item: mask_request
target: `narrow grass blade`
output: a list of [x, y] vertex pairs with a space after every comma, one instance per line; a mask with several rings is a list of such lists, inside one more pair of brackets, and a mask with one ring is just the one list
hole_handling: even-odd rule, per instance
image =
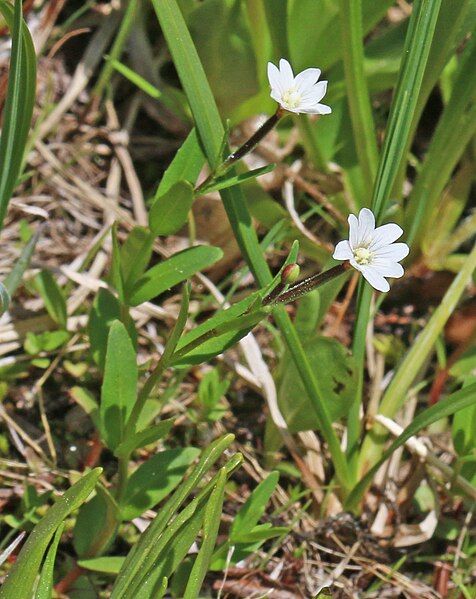
[[[383, 397], [379, 409], [379, 413], [392, 418], [396, 413], [403, 403], [409, 390], [424, 362], [432, 350], [448, 319], [452, 314], [466, 287], [476, 267], [476, 244], [468, 256], [463, 267], [449, 288], [440, 304], [425, 327], [418, 336], [402, 362]], [[379, 459], [387, 435], [382, 427], [374, 426], [365, 439], [362, 448], [360, 459], [360, 472], [365, 472]]]
[[64, 494], [48, 511], [41, 521], [36, 525], [19, 554], [18, 558], [13, 566], [0, 590], [0, 599], [10, 599], [14, 597], [30, 597], [44, 554], [55, 532], [68, 515], [80, 506], [87, 498], [94, 488], [102, 472], [102, 468], [96, 468], [87, 474], [71, 487]]
[[40, 235], [40, 231], [39, 228], [29, 240], [23, 249], [19, 258], [10, 272], [5, 279], [3, 283], [11, 298], [20, 284], [24, 273], [29, 266], [32, 256]]
[[[402, 163], [406, 160], [407, 154], [406, 149], [411, 130], [412, 120], [416, 109], [418, 98], [433, 37], [441, 0], [417, 0], [414, 4], [406, 38], [401, 69], [387, 127], [384, 145], [381, 153], [378, 171], [373, 194], [372, 207], [378, 221], [381, 221], [390, 198]], [[351, 407], [348, 422], [348, 455], [355, 456], [357, 444], [360, 437], [360, 419], [359, 414], [363, 389], [365, 342], [372, 292], [371, 286], [362, 281], [359, 287], [357, 317], [353, 343], [353, 350], [359, 374], [359, 379], [356, 389], [356, 399]], [[356, 476], [356, 462], [352, 457], [352, 470]]]
[[157, 540], [190, 493], [197, 485], [234, 439], [234, 435], [226, 435], [213, 443], [204, 451], [198, 463], [189, 475], [162, 508], [154, 520], [142, 536], [140, 541], [128, 555], [114, 586], [111, 599], [117, 599], [125, 597], [125, 589], [129, 587], [141, 572], [146, 572], [153, 564], [156, 558]]
[[113, 61], [117, 62], [120, 58], [125, 44], [132, 28], [138, 8], [138, 0], [129, 0], [126, 4], [127, 7], [121, 20], [120, 27], [113, 44], [110, 54], [110, 60], [108, 60], [104, 66], [94, 89], [93, 92], [96, 96], [101, 96], [109, 82], [115, 66]]
[[[364, 72], [364, 56], [362, 14], [362, 7], [361, 0], [339, 0], [341, 23], [341, 37], [347, 93], [347, 99], [350, 111], [355, 143], [360, 167], [364, 176], [366, 195], [370, 197], [377, 169], [378, 155], [371, 103]], [[357, 205], [365, 205], [365, 198], [361, 198]]]
[[64, 522], [57, 530], [50, 546], [46, 557], [43, 566], [40, 578], [36, 592], [35, 599], [50, 599], [52, 595], [54, 570], [54, 567], [57, 551], [65, 525]]
[[35, 95], [36, 77], [36, 56], [31, 36], [22, 18], [22, 0], [16, 0], [14, 8], [4, 0], [0, 4], [0, 11], [12, 32], [12, 47], [7, 96], [3, 113], [3, 120], [0, 141], [0, 231], [15, 186], [22, 167], [23, 157], [32, 116]]
[[225, 468], [221, 468], [216, 484], [211, 494], [205, 511], [203, 529], [203, 538], [201, 547], [194, 564], [184, 594], [184, 599], [194, 599], [198, 597], [204, 579], [207, 573], [215, 545], [221, 518], [227, 474]]
[[476, 132], [476, 70], [474, 66], [476, 62], [476, 39], [473, 39], [464, 54], [457, 78], [454, 85], [452, 95], [442, 114], [426, 155], [424, 164], [418, 176], [408, 200], [405, 222], [408, 230], [408, 241], [418, 246], [428, 228], [427, 221], [427, 215], [432, 214], [447, 182], [471, 139]]
[[105, 56], [106, 60], [114, 69], [142, 91], [154, 99], [158, 99], [162, 96], [160, 90], [140, 75], [127, 66], [110, 56]]
[[379, 458], [376, 462], [354, 488], [349, 495], [344, 508], [350, 510], [355, 509], [361, 500], [365, 491], [371, 483], [379, 467], [392, 455], [394, 451], [400, 447], [411, 437], [427, 426], [476, 403], [476, 383], [465, 387], [458, 391], [443, 399], [414, 418], [412, 422]]

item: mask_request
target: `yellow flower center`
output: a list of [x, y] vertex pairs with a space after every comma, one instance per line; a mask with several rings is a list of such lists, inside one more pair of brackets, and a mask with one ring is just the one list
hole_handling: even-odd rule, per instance
[[292, 109], [298, 107], [301, 102], [301, 94], [294, 88], [290, 88], [283, 94], [282, 101], [284, 105], [288, 108]]
[[368, 265], [372, 261], [373, 255], [371, 251], [366, 247], [359, 247], [354, 250], [353, 251], [356, 262], [361, 265]]

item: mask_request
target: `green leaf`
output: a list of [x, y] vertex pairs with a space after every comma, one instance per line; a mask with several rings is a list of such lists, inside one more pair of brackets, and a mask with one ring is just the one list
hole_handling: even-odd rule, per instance
[[205, 162], [205, 158], [197, 134], [195, 127], [190, 133], [176, 154], [163, 176], [158, 187], [155, 195], [154, 202], [160, 197], [170, 190], [172, 186], [181, 181], [187, 181], [194, 186]]
[[365, 197], [358, 199], [358, 205], [363, 205], [364, 198], [370, 196], [377, 168], [378, 154], [371, 102], [364, 72], [364, 56], [362, 10], [362, 0], [339, 0], [339, 7], [341, 38], [347, 95], [357, 155], [365, 186]]
[[184, 599], [194, 599], [198, 597], [212, 557], [220, 524], [224, 498], [225, 486], [227, 479], [227, 473], [225, 468], [221, 468], [215, 487], [213, 490], [207, 503], [204, 516], [202, 545], [193, 566], [184, 594]]
[[[339, 4], [333, 0], [322, 0], [318, 3], [313, 0], [287, 0], [289, 56], [297, 72], [302, 69], [317, 65], [325, 71], [342, 57], [343, 51], [341, 40], [341, 27], [339, 9]], [[363, 31], [366, 35], [384, 16], [388, 8], [393, 4], [393, 0], [381, 0], [377, 3], [372, 0], [362, 0], [362, 13]], [[308, 43], [311, 38], [313, 43]]]
[[152, 253], [154, 239], [154, 235], [145, 227], [135, 226], [129, 234], [126, 241], [120, 249], [120, 263], [125, 299], [127, 299], [138, 279], [142, 276], [150, 261]]
[[161, 544], [162, 549], [155, 566], [146, 573], [137, 589], [124, 595], [128, 599], [155, 599], [157, 595], [157, 587], [161, 588], [163, 579], [171, 576], [183, 562], [187, 555], [202, 526], [207, 505], [204, 499], [200, 502], [195, 502], [183, 512], [177, 520], [171, 525], [171, 532], [168, 531], [166, 543]]
[[36, 90], [36, 55], [32, 39], [28, 29], [22, 18], [22, 0], [15, 0], [15, 7], [4, 0], [0, 4], [0, 12], [12, 33], [12, 47], [8, 81], [7, 95], [3, 111], [3, 117], [0, 141], [0, 230], [1, 230], [9, 202], [21, 171], [26, 144], [32, 116]]
[[69, 394], [73, 399], [84, 411], [91, 419], [96, 427], [99, 429], [100, 425], [99, 410], [99, 405], [92, 393], [87, 388], [76, 386], [70, 389]]
[[476, 404], [476, 382], [442, 399], [436, 404], [425, 410], [414, 418], [412, 422], [379, 458], [366, 473], [350, 493], [345, 504], [345, 509], [355, 509], [379, 468], [393, 453], [397, 449], [403, 445], [411, 437], [424, 428], [463, 409], [467, 408]]
[[105, 551], [109, 545], [112, 538], [114, 536], [119, 518], [119, 512], [118, 507], [111, 495], [100, 486], [98, 486], [96, 495], [89, 501], [81, 506], [76, 521], [73, 533], [73, 543], [76, 553], [81, 557], [89, 557], [97, 555]]
[[121, 302], [125, 302], [124, 288], [124, 284], [121, 261], [121, 253], [117, 230], [117, 223], [114, 224], [111, 230], [112, 242], [112, 256], [110, 274], [110, 283], [116, 291]]
[[241, 542], [241, 536], [251, 531], [255, 526], [264, 513], [268, 502], [275, 490], [279, 480], [279, 472], [271, 472], [253, 491], [245, 503], [240, 509], [234, 519], [230, 532], [230, 543]]
[[254, 179], [270, 172], [277, 166], [273, 162], [272, 164], [262, 167], [237, 175], [218, 177], [220, 178], [215, 179], [208, 185], [201, 190], [204, 193], [210, 193], [214, 191], [222, 190], [234, 186], [241, 184]]
[[[356, 373], [354, 360], [345, 347], [334, 339], [315, 335], [303, 342], [303, 346], [310, 363], [314, 365], [319, 374], [319, 379], [322, 390], [327, 400], [327, 404], [330, 416], [334, 423], [346, 415], [355, 395]], [[317, 420], [312, 411], [309, 398], [294, 364], [286, 352], [283, 359], [283, 364], [278, 393], [278, 402], [287, 423], [292, 432], [315, 430], [318, 425]]]
[[153, 443], [166, 436], [173, 426], [174, 424], [174, 419], [170, 418], [161, 422], [157, 425], [151, 426], [130, 436], [118, 445], [114, 453], [118, 457], [124, 457], [130, 455], [134, 450]]
[[125, 557], [119, 556], [105, 556], [93, 558], [77, 560], [80, 567], [93, 572], [97, 572], [107, 574], [118, 574], [125, 560]]
[[34, 584], [45, 552], [54, 534], [63, 521], [85, 501], [95, 486], [102, 472], [102, 468], [96, 468], [84, 476], [68, 490], [57, 501], [35, 527], [21, 550], [15, 563], [6, 578], [4, 583], [0, 589], [0, 599], [10, 599], [14, 597], [30, 597], [32, 593]]
[[53, 540], [50, 546], [46, 557], [44, 561], [39, 582], [36, 591], [35, 599], [50, 599], [52, 595], [54, 571], [54, 564], [58, 547], [65, 525], [64, 523], [59, 526], [56, 532]]
[[257, 73], [257, 68], [265, 69], [265, 64], [256, 66], [245, 3], [234, 0], [209, 0], [199, 5], [190, 15], [187, 22], [193, 39], [198, 50], [202, 62], [206, 67], [207, 76], [220, 109], [225, 116], [229, 116], [240, 109], [243, 102], [247, 101], [260, 91]]
[[109, 331], [103, 384], [101, 390], [100, 416], [101, 420], [101, 434], [104, 441], [112, 451], [124, 440], [123, 436], [126, 423], [136, 400], [137, 392], [138, 370], [136, 359], [136, 355], [129, 336], [123, 324], [118, 321], [114, 321]]
[[[107, 347], [107, 342], [110, 326], [114, 320], [121, 320], [122, 316], [120, 301], [108, 290], [104, 288], [100, 288], [94, 300], [90, 313], [87, 327], [92, 357], [102, 372], [104, 369]], [[134, 323], [132, 319], [128, 317], [126, 326], [132, 343], [135, 345], [137, 335]]]
[[164, 194], [156, 198], [150, 210], [149, 217], [149, 225], [152, 232], [156, 235], [170, 235], [175, 233], [183, 226], [186, 221], [194, 199], [194, 191], [192, 185], [186, 181], [179, 181], [171, 186]]
[[202, 363], [220, 354], [246, 335], [265, 315], [264, 311], [251, 309], [248, 314], [247, 309], [260, 300], [261, 295], [258, 291], [225, 310], [221, 311], [184, 335], [180, 340], [173, 358], [173, 365], [190, 365]]
[[51, 318], [62, 328], [66, 329], [67, 321], [67, 314], [66, 301], [62, 291], [49, 271], [43, 270], [35, 276], [35, 284], [45, 304], [46, 309]]
[[476, 132], [476, 109], [475, 105], [476, 91], [476, 75], [474, 67], [476, 59], [476, 41], [473, 37], [463, 55], [457, 78], [450, 99], [445, 108], [434, 133], [423, 164], [409, 197], [405, 215], [405, 224], [408, 231], [409, 242], [415, 242], [419, 244], [425, 233], [429, 233], [428, 220], [428, 215], [433, 214], [444, 188], [452, 174], [466, 147]]
[[145, 462], [129, 477], [121, 503], [121, 515], [124, 520], [131, 520], [156, 505], [171, 493], [181, 481], [189, 466], [198, 455], [200, 450], [192, 447], [164, 450], [154, 455]]
[[218, 261], [223, 255], [222, 251], [218, 248], [210, 246], [195, 246], [176, 254], [149, 269], [139, 280], [134, 287], [130, 300], [131, 305], [136, 306], [144, 302], [152, 299], [179, 283], [184, 281], [193, 275]]

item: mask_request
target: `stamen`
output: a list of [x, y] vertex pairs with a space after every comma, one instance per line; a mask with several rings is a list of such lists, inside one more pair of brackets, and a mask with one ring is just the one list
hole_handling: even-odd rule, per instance
[[373, 253], [366, 247], [358, 247], [353, 251], [356, 262], [361, 265], [367, 265], [371, 262], [373, 257]]

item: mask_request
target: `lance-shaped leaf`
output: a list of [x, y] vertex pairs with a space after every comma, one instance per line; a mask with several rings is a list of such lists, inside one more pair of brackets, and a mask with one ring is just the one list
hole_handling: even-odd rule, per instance
[[125, 425], [136, 399], [138, 372], [135, 352], [127, 331], [121, 321], [114, 321], [109, 332], [105, 365], [104, 378], [101, 393], [100, 415], [101, 433], [103, 439], [108, 447], [113, 451], [124, 439], [124, 433]]

